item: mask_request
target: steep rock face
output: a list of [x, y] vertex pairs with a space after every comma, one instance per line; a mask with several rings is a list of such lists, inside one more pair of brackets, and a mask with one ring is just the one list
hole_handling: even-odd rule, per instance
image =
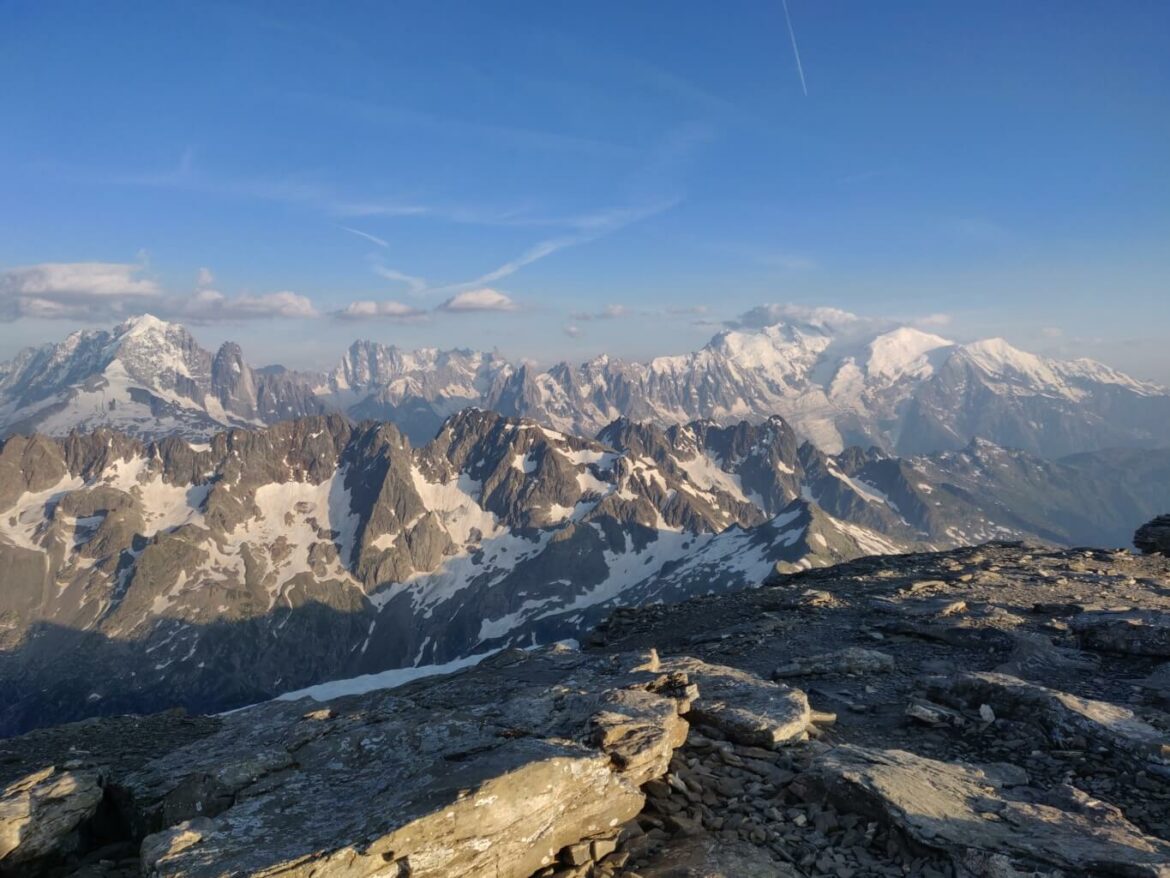
[[434, 436], [445, 419], [464, 407], [482, 404], [494, 386], [511, 374], [513, 367], [498, 355], [466, 350], [441, 351], [433, 348], [409, 351], [368, 341], [359, 341], [352, 344], [339, 364], [319, 385], [318, 392], [324, 400], [358, 418], [394, 421], [415, 444], [422, 444]]

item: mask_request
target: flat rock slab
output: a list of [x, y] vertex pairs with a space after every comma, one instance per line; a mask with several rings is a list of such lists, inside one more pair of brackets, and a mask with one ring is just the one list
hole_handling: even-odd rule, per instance
[[843, 745], [818, 756], [807, 771], [794, 780], [794, 788], [809, 801], [823, 802], [885, 822], [923, 846], [949, 854], [963, 874], [985, 876], [1015, 874], [1004, 867], [1025, 871], [1058, 868], [1072, 875], [1170, 877], [1170, 844], [1144, 834], [1115, 808], [1068, 787], [1046, 792], [1027, 786], [1025, 774], [1015, 766], [991, 765], [981, 766], [937, 761], [899, 750], [882, 750]]
[[870, 601], [870, 606], [875, 610], [915, 618], [933, 618], [955, 616], [966, 612], [968, 608], [964, 600], [942, 596], [938, 597], [914, 598], [876, 598]]
[[1170, 657], [1170, 613], [1138, 610], [1100, 611], [1082, 613], [1070, 620], [1070, 626], [1077, 636], [1082, 647], [1108, 653], [1131, 655]]
[[226, 716], [219, 731], [152, 762], [116, 783], [128, 818], [145, 837], [142, 847], [144, 873], [159, 876], [293, 875], [368, 876], [527, 876], [553, 861], [566, 846], [612, 834], [643, 807], [640, 785], [666, 772], [673, 750], [685, 740], [688, 724], [683, 718], [696, 694], [689, 670], [718, 676], [720, 671], [700, 662], [660, 664], [654, 651], [601, 656], [551, 648], [534, 653], [514, 651], [498, 655], [466, 672], [391, 691], [374, 692], [325, 702], [271, 702]]
[[77, 828], [95, 814], [103, 796], [101, 775], [95, 770], [64, 771], [49, 767], [7, 784], [0, 795], [0, 872], [11, 866], [51, 854], [68, 851], [75, 845]]
[[927, 692], [930, 697], [945, 704], [977, 711], [984, 705], [989, 705], [995, 716], [1030, 723], [1042, 729], [1050, 744], [1058, 748], [1076, 749], [1087, 742], [1144, 759], [1165, 761], [1170, 749], [1166, 735], [1136, 716], [1132, 710], [1109, 702], [1083, 698], [1004, 674], [991, 672], [968, 672], [928, 682]]
[[740, 744], [770, 748], [804, 739], [813, 717], [806, 694], [799, 689], [767, 681], [749, 672], [725, 666], [709, 664], [693, 658], [679, 657], [662, 661], [662, 668], [683, 675], [698, 687], [698, 697], [691, 707], [690, 717], [696, 721], [718, 728], [728, 739]]
[[805, 676], [863, 675], [892, 672], [895, 668], [895, 660], [891, 655], [876, 650], [858, 647], [850, 647], [835, 651], [809, 656], [799, 656], [789, 663], [779, 667], [773, 673], [773, 678], [783, 678]]

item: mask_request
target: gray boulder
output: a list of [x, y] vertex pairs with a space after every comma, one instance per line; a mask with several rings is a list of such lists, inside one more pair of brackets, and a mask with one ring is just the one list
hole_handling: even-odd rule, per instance
[[65, 771], [51, 766], [8, 784], [0, 795], [0, 872], [13, 865], [44, 857], [50, 857], [69, 853], [76, 845], [78, 827], [95, 814], [103, 796], [102, 778], [99, 772], [93, 770]]
[[1138, 528], [1134, 535], [1134, 546], [1144, 554], [1158, 554], [1170, 556], [1170, 513], [1155, 518]]
[[663, 662], [663, 666], [683, 675], [698, 686], [699, 697], [692, 706], [690, 716], [697, 721], [716, 727], [729, 739], [740, 744], [770, 748], [805, 739], [813, 718], [806, 694], [798, 689], [766, 681], [751, 673], [730, 667], [708, 664], [697, 659], [682, 657]]

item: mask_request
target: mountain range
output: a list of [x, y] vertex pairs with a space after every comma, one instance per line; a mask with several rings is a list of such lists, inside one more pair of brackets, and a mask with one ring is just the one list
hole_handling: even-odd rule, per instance
[[267, 425], [291, 418], [330, 413], [392, 422], [417, 446], [431, 440], [445, 419], [469, 405], [534, 420], [561, 432], [591, 436], [619, 417], [668, 425], [706, 419], [725, 424], [783, 416], [801, 437], [834, 454], [853, 444], [903, 455], [962, 449], [975, 437], [1049, 458], [1113, 447], [1166, 447], [1170, 391], [1087, 359], [1060, 361], [1025, 353], [999, 338], [959, 344], [909, 326], [879, 327], [838, 310], [820, 309], [795, 315], [780, 310], [759, 322], [720, 332], [698, 352], [630, 363], [603, 356], [575, 365], [562, 362], [546, 370], [513, 363], [496, 353], [425, 348], [411, 352], [369, 341], [354, 342], [331, 372], [295, 372], [279, 366], [251, 367], [239, 346], [228, 341], [214, 354], [202, 348], [185, 328], [144, 314], [107, 331], [77, 331], [61, 342], [28, 349], [0, 367], [0, 435], [38, 432], [53, 436], [105, 426], [149, 440], [174, 434], [201, 440], [226, 427]]
[[722, 426], [710, 420], [666, 427], [619, 418], [590, 438], [468, 407], [446, 419], [431, 440], [417, 447], [391, 423], [316, 414], [262, 428], [232, 428], [201, 441], [174, 436], [151, 442], [106, 428], [60, 438], [11, 436], [0, 451], [0, 734], [82, 716], [185, 706], [194, 710], [223, 710], [327, 680], [404, 667], [444, 663], [510, 646], [579, 638], [616, 605], [642, 605], [756, 585], [774, 572], [796, 571], [862, 556], [1019, 538], [1065, 543], [1124, 541], [1170, 495], [1170, 451], [1105, 451], [1048, 460], [976, 439], [957, 451], [902, 457], [856, 446], [832, 455], [803, 440], [782, 417]]

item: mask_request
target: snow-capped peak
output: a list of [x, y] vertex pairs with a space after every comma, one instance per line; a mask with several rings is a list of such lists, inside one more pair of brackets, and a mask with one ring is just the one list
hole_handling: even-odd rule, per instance
[[165, 333], [173, 329], [179, 329], [185, 333], [186, 329], [179, 324], [167, 322], [149, 313], [145, 313], [128, 318], [113, 331], [118, 337], [135, 336], [153, 333]]
[[1051, 362], [1039, 356], [1015, 348], [1003, 338], [996, 337], [973, 342], [961, 346], [960, 350], [970, 362], [989, 376], [1043, 385], [1049, 387], [1062, 387], [1064, 383]]
[[942, 337], [907, 326], [903, 326], [878, 336], [868, 344], [866, 371], [870, 378], [891, 382], [904, 376], [927, 377], [932, 372], [932, 364], [928, 356], [931, 352], [952, 347], [954, 343]]

